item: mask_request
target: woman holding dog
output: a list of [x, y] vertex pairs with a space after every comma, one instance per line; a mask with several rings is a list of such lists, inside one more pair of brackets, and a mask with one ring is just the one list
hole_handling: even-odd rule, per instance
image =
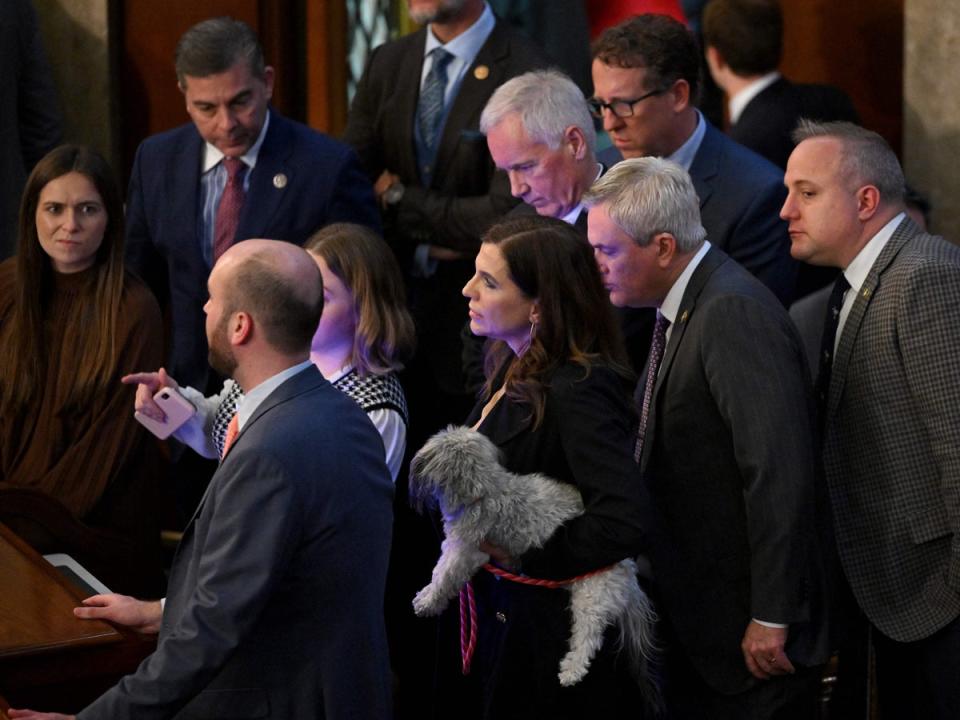
[[[477, 257], [475, 274], [462, 291], [468, 299], [471, 332], [487, 338], [486, 383], [481, 399], [466, 423], [492, 440], [502, 453], [504, 468], [516, 474], [540, 473], [578, 487], [586, 512], [562, 525], [543, 546], [516, 558], [506, 557], [493, 546], [482, 547], [500, 565], [534, 579], [566, 580], [637, 555], [641, 541], [639, 477], [632, 455], [634, 417], [631, 407], [631, 375], [619, 331], [590, 248], [582, 235], [565, 223], [540, 216], [503, 221], [488, 232]], [[470, 675], [462, 679], [472, 697], [459, 703], [461, 712], [485, 718], [563, 718], [643, 716], [642, 690], [630, 673], [626, 657], [617, 657], [615, 633], [609, 631], [585, 678], [571, 687], [559, 686], [559, 662], [567, 650], [570, 633], [569, 594], [562, 589], [526, 585], [481, 571], [473, 579], [478, 617], [478, 637]]]

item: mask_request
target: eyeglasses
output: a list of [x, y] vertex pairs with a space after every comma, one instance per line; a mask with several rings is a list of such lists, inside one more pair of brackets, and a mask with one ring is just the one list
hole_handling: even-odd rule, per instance
[[603, 119], [603, 109], [608, 109], [613, 115], [619, 118], [625, 118], [634, 115], [633, 106], [638, 103], [648, 98], [664, 93], [667, 89], [656, 89], [645, 94], [633, 100], [622, 100], [616, 99], [610, 103], [603, 102], [596, 98], [591, 98], [586, 101], [592, 116]]

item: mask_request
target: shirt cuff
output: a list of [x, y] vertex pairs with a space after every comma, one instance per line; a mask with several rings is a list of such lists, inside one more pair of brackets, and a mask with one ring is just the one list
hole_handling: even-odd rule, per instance
[[768, 628], [778, 628], [783, 629], [788, 627], [788, 624], [770, 622], [757, 619], [753, 617], [753, 622]]

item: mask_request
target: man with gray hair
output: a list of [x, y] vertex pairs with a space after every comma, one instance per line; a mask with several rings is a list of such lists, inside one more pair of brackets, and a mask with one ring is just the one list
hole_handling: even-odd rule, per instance
[[501, 85], [487, 103], [480, 118], [480, 131], [486, 135], [488, 148], [496, 166], [507, 173], [512, 194], [541, 215], [554, 217], [572, 224], [585, 221], [581, 200], [584, 193], [601, 174], [602, 167], [595, 158], [596, 133], [583, 94], [573, 82], [557, 70], [527, 72]]
[[[512, 194], [523, 201], [510, 214], [536, 213], [557, 218], [575, 226], [586, 235], [587, 215], [582, 203], [583, 195], [606, 169], [595, 157], [596, 135], [593, 121], [583, 94], [574, 82], [557, 70], [527, 72], [505, 83], [491, 96], [481, 116], [479, 129], [486, 135], [488, 148], [496, 166], [508, 174]], [[637, 370], [644, 365], [654, 320], [650, 309], [621, 309], [618, 313], [632, 363]], [[465, 340], [465, 364], [468, 376], [476, 378], [481, 370], [477, 340], [470, 344]]]
[[895, 155], [881, 136], [850, 123], [802, 123], [795, 135], [797, 146], [788, 160], [785, 182], [789, 193], [780, 215], [789, 222], [792, 255], [807, 262], [842, 269], [827, 305], [817, 385], [822, 421], [824, 467], [830, 493], [840, 562], [853, 597], [854, 618], [843, 625], [869, 631], [875, 650], [879, 697], [883, 717], [957, 718], [960, 714], [960, 385], [960, 326], [955, 319], [960, 293], [960, 248], [922, 231], [906, 214], [903, 173]]
[[623, 161], [606, 173], [586, 195], [589, 239], [613, 305], [657, 308], [657, 319], [645, 377], [636, 390], [640, 420], [636, 448], [646, 500], [649, 557], [662, 613], [665, 643], [665, 698], [670, 718], [814, 717], [818, 695], [819, 668], [830, 652], [824, 615], [824, 574], [816, 512], [814, 420], [801, 341], [777, 298], [760, 282], [705, 239], [696, 192], [687, 172], [671, 161], [648, 157]]

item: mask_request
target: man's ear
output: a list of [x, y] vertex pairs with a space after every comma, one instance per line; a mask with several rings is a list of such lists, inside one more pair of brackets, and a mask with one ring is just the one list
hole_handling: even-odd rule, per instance
[[655, 235], [651, 242], [656, 244], [657, 249], [656, 254], [657, 263], [660, 268], [667, 268], [672, 262], [676, 254], [677, 249], [676, 240], [672, 234], [664, 232]]
[[666, 94], [670, 97], [674, 112], [680, 112], [687, 108], [691, 103], [690, 88], [689, 83], [683, 79], [678, 79], [667, 89]]
[[228, 326], [228, 339], [232, 345], [242, 345], [246, 343], [251, 339], [253, 332], [253, 319], [251, 315], [244, 311], [237, 311], [231, 316]]
[[586, 156], [587, 146], [586, 139], [582, 129], [575, 125], [571, 125], [566, 128], [564, 132], [564, 138], [575, 160], [581, 160]]
[[865, 185], [857, 190], [856, 195], [858, 210], [858, 217], [862, 222], [871, 219], [876, 213], [879, 207], [881, 200], [880, 192], [876, 186], [872, 185]]
[[275, 76], [275, 72], [273, 67], [268, 65], [264, 69], [264, 74], [263, 79], [265, 86], [266, 96], [267, 100], [271, 100], [274, 86]]

